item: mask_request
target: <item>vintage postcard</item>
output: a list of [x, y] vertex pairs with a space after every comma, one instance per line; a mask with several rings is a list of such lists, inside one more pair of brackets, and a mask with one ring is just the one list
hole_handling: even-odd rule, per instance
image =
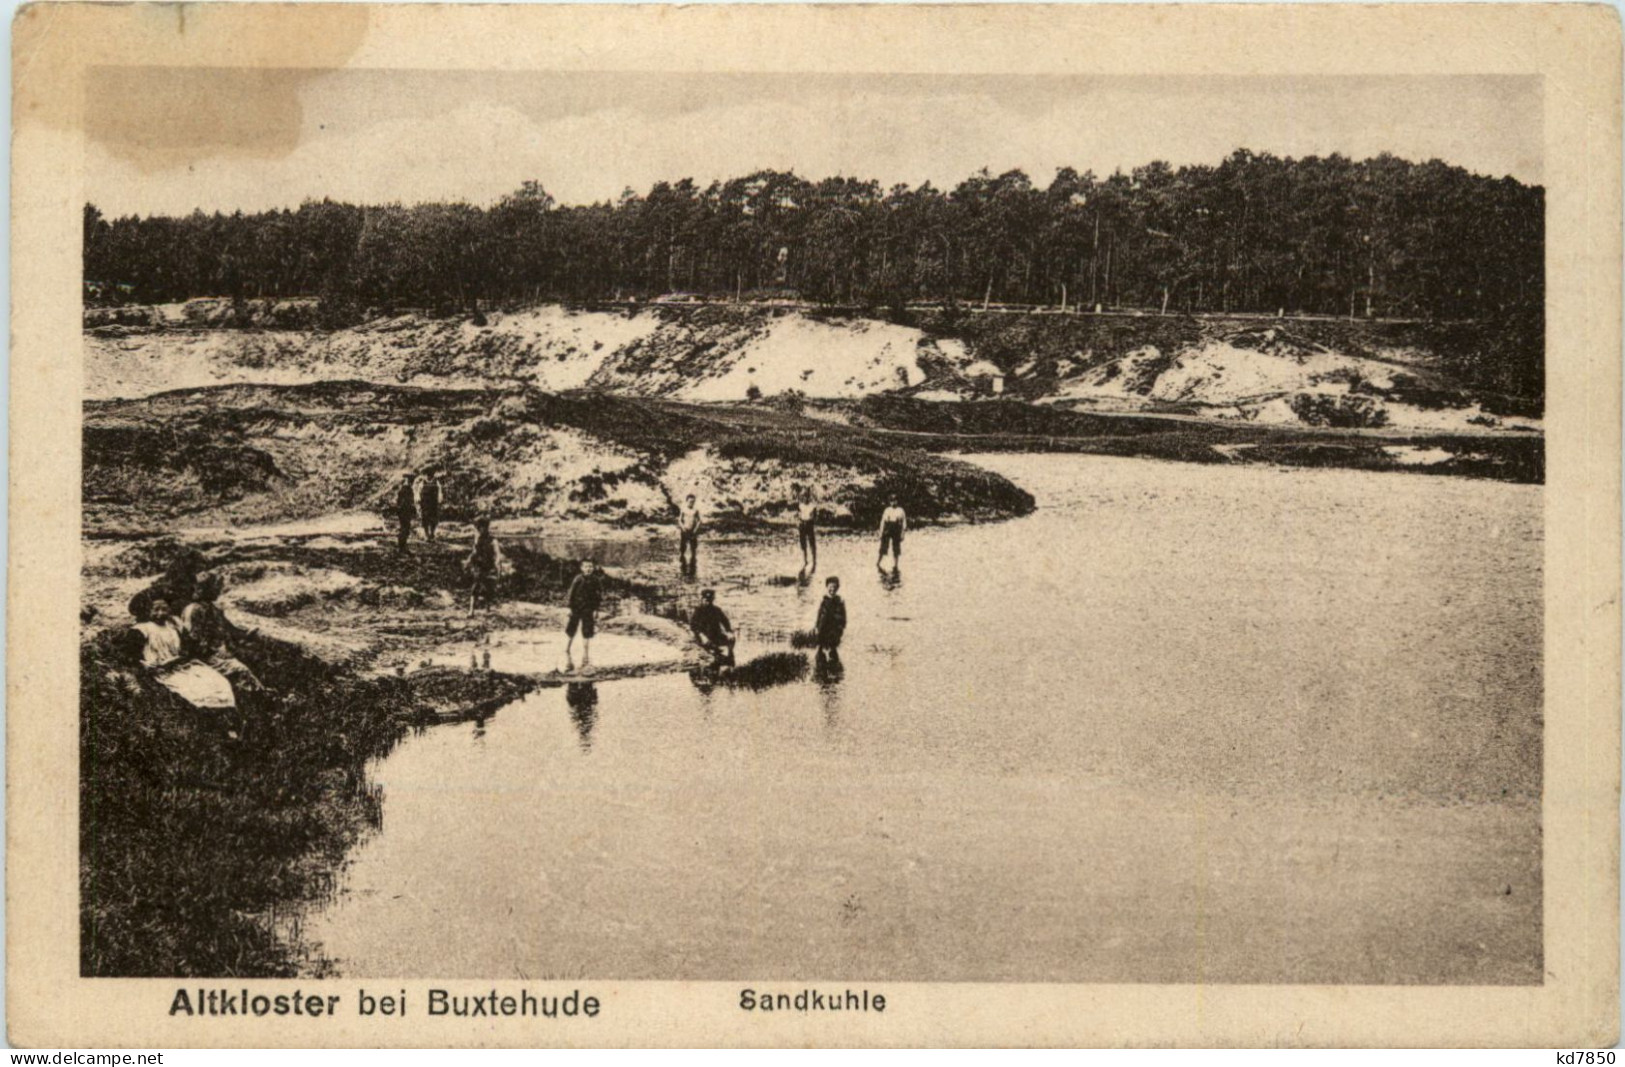
[[649, 7], [39, 3], [15, 20], [7, 904], [9, 1039], [20, 1046], [599, 1045], [1610, 1045], [1618, 1038], [1620, 25], [1616, 10], [1589, 5]]

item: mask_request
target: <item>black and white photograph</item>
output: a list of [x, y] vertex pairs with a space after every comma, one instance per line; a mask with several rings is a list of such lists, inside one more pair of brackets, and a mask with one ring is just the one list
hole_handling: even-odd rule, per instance
[[898, 984], [1537, 989], [1552, 980], [1549, 775], [1548, 214], [1550, 85], [1540, 73], [915, 73], [898, 71], [545, 69], [108, 63], [84, 69], [82, 173], [65, 194], [82, 218], [77, 345], [53, 389], [78, 389], [78, 739], [55, 790], [76, 788], [78, 980], [162, 979], [150, 1015], [197, 1022], [263, 990], [370, 994], [433, 978], [446, 1017], [482, 1015], [509, 986], [571, 1015], [616, 983], [723, 983], [733, 1016], [896, 1012]]

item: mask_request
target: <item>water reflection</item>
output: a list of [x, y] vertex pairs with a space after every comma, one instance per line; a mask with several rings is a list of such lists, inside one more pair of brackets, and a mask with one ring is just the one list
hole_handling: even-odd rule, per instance
[[[1540, 489], [1357, 472], [1292, 472], [1076, 457], [1015, 457], [1007, 461], [1046, 506], [1009, 524], [968, 524], [921, 533], [906, 584], [895, 591], [865, 577], [876, 561], [869, 536], [826, 539], [821, 570], [864, 579], [845, 587], [851, 621], [838, 664], [805, 647], [801, 680], [756, 691], [706, 675], [598, 680], [622, 714], [583, 750], [577, 740], [597, 709], [559, 714], [496, 713], [484, 748], [469, 746], [467, 728], [417, 734], [369, 769], [389, 787], [387, 828], [357, 849], [344, 877], [349, 891], [307, 931], [352, 976], [478, 976], [501, 970], [643, 978], [717, 978], [784, 968], [943, 980], [1167, 981], [1205, 969], [1234, 980], [1485, 980], [1520, 955], [1536, 966], [1511, 978], [1539, 981]], [[782, 538], [708, 545], [707, 576], [740, 633], [741, 668], [810, 629], [818, 598], [797, 587]], [[1413, 923], [1371, 926], [1354, 869], [1394, 861], [1395, 877], [1418, 871], [1404, 904], [1439, 935], [1417, 942]], [[1498, 917], [1459, 905], [1489, 870], [1536, 891], [1497, 897]], [[1183, 921], [1203, 885], [1225, 920], [1224, 938]], [[676, 586], [669, 555], [635, 577]], [[849, 893], [871, 903], [870, 920], [841, 921]], [[1107, 877], [1077, 862], [1087, 852], [1117, 857]], [[1191, 865], [1192, 835], [1224, 863]], [[1496, 523], [1518, 524], [1502, 539], [1482, 534]], [[1261, 864], [1227, 861], [1258, 855], [1293, 858]], [[1462, 957], [1489, 932], [1493, 950]], [[1530, 800], [1495, 801], [1508, 786]]]
[[817, 652], [813, 668], [813, 678], [818, 687], [823, 706], [826, 730], [833, 730], [838, 724], [841, 706], [841, 683], [845, 674], [845, 668], [836, 649], [826, 650], [821, 649]]
[[645, 540], [614, 538], [544, 537], [534, 533], [503, 538], [505, 550], [515, 546], [527, 551], [544, 553], [563, 564], [573, 560], [592, 559], [603, 565], [615, 567], [630, 567], [664, 558], [673, 550], [670, 540], [653, 537]]
[[745, 688], [759, 691], [801, 680], [807, 676], [809, 668], [808, 659], [804, 654], [792, 652], [771, 652], [760, 655], [729, 669], [710, 667], [697, 668], [689, 673], [689, 680], [703, 693], [709, 693], [718, 686]]
[[589, 682], [568, 683], [565, 688], [565, 697], [570, 717], [576, 728], [579, 735], [581, 748], [585, 752], [590, 751], [592, 746], [592, 733], [597, 721], [597, 711], [598, 695], [595, 683]]
[[822, 688], [827, 690], [839, 684], [844, 677], [845, 669], [837, 649], [820, 649], [816, 655], [813, 671], [814, 680]]
[[879, 568], [879, 578], [881, 587], [890, 592], [896, 591], [902, 585], [902, 578], [899, 566], [894, 565], [889, 571], [883, 567]]

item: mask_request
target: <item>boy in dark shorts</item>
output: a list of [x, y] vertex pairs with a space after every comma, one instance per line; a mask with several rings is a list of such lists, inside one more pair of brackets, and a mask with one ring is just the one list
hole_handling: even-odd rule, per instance
[[847, 623], [847, 617], [844, 601], [839, 594], [839, 578], [831, 577], [826, 580], [826, 594], [819, 607], [815, 628], [819, 656], [831, 659], [838, 659], [838, 651]]
[[589, 560], [581, 562], [581, 572], [572, 581], [568, 595], [569, 617], [566, 628], [567, 641], [566, 652], [569, 669], [574, 671], [573, 646], [578, 630], [582, 639], [581, 669], [585, 670], [590, 667], [590, 642], [596, 631], [595, 615], [601, 603], [601, 589], [594, 562]]

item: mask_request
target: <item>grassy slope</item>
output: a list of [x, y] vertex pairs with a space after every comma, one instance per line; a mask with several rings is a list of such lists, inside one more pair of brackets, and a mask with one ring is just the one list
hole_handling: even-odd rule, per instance
[[410, 701], [401, 683], [348, 680], [286, 645], [261, 640], [241, 652], [246, 662], [285, 689], [287, 700], [275, 726], [241, 749], [224, 744], [216, 731], [181, 713], [156, 686], [138, 679], [105, 632], [81, 648], [80, 790], [81, 798], [81, 969], [86, 976], [293, 975], [301, 968], [296, 947], [279, 937], [270, 915], [273, 907], [313, 899], [329, 888], [331, 873], [351, 845], [379, 821], [378, 799], [364, 784], [364, 762], [389, 750], [402, 731], [394, 715]]
[[[140, 400], [89, 403], [86, 408], [84, 482], [87, 529], [149, 529], [182, 520], [270, 521], [387, 504], [398, 470], [427, 456], [463, 491], [463, 511], [476, 506], [499, 515], [537, 513], [526, 505], [542, 489], [566, 496], [586, 514], [623, 521], [662, 520], [669, 505], [657, 481], [666, 464], [695, 448], [711, 447], [724, 459], [794, 465], [818, 464], [859, 474], [843, 492], [853, 522], [868, 525], [893, 495], [922, 520], [1007, 517], [1032, 510], [1032, 497], [998, 475], [900, 443], [895, 438], [763, 406], [706, 407], [598, 394], [549, 394], [531, 391], [435, 390], [329, 381], [306, 386], [233, 386], [179, 391]], [[513, 478], [549, 479], [547, 451], [507, 454], [517, 441], [527, 441], [541, 429], [582, 433], [619, 464], [607, 474], [587, 473], [568, 485], [514, 485]], [[652, 504], [612, 513], [602, 509], [634, 484]]]
[[[1544, 440], [1539, 434], [1462, 435], [1299, 428], [1245, 422], [1077, 412], [1007, 400], [960, 403], [936, 403], [895, 396], [874, 396], [851, 402], [829, 402], [822, 405], [881, 436], [894, 435], [919, 448], [944, 450], [1019, 451], [1068, 451], [1210, 463], [1261, 462], [1292, 466], [1332, 467], [1467, 476], [1536, 484], [1544, 480]], [[1407, 467], [1389, 451], [1396, 446], [1449, 453], [1451, 458], [1428, 466]]]
[[[1439, 324], [1322, 319], [1283, 319], [1278, 324], [1298, 338], [1354, 357], [1385, 359], [1403, 351], [1424, 380], [1444, 382], [1483, 398], [1487, 411], [1538, 416], [1544, 405], [1544, 336], [1539, 321]], [[1029, 376], [1009, 379], [1008, 385], [1018, 396], [1039, 397], [1056, 391], [1056, 360], [1071, 360], [1077, 369], [1113, 361], [1142, 346], [1151, 345], [1166, 353], [1197, 346], [1206, 337], [1226, 334], [1240, 327], [1276, 325], [1268, 318], [1195, 318], [1188, 316], [1066, 316], [1039, 314], [983, 314], [926, 311], [905, 313], [897, 321], [918, 327], [930, 335], [962, 339], [978, 359], [990, 360], [1010, 374], [1031, 361], [1036, 364]]]
[[[205, 719], [183, 710], [134, 666], [120, 621], [105, 629], [93, 621], [85, 627], [80, 656], [80, 885], [82, 974], [128, 976], [286, 976], [323, 971], [327, 961], [288, 924], [302, 905], [331, 891], [332, 875], [351, 846], [377, 826], [380, 808], [363, 775], [367, 760], [386, 754], [410, 723], [432, 721], [510, 702], [527, 687], [522, 680], [498, 674], [427, 670], [400, 677], [363, 677], [296, 644], [252, 632], [233, 649], [278, 696], [259, 710], [245, 744], [229, 745]], [[205, 546], [198, 564], [216, 572], [269, 560], [308, 570], [337, 570], [392, 587], [460, 593], [466, 584], [459, 567], [467, 544], [419, 545], [409, 559], [373, 550], [364, 541], [348, 551], [293, 542], [279, 545], [226, 542]], [[555, 602], [564, 595], [561, 563], [533, 550], [512, 553], [520, 572], [506, 587], [510, 596]], [[121, 569], [149, 575], [189, 549], [170, 540], [134, 545]], [[611, 579], [610, 596], [638, 593], [639, 589]], [[263, 627], [267, 620], [238, 612], [237, 625]], [[355, 609], [328, 605], [335, 618]]]

